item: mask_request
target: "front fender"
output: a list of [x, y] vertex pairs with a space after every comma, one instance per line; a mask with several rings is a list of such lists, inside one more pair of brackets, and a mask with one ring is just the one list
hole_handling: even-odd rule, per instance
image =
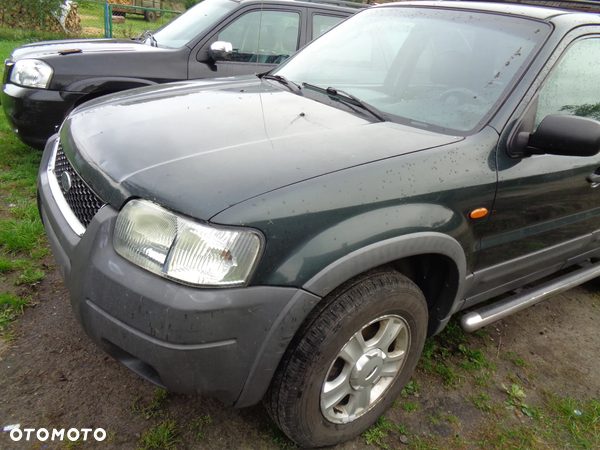
[[[416, 203], [414, 204], [396, 205], [374, 210], [348, 218], [318, 233], [296, 249], [278, 268], [271, 278], [275, 284], [280, 280], [287, 280], [319, 296], [326, 295], [345, 281], [372, 268], [409, 256], [428, 253], [440, 253], [457, 260], [463, 269], [462, 274], [466, 272], [466, 261], [463, 250], [456, 240], [442, 233], [456, 234], [467, 227], [465, 218], [443, 205]], [[452, 250], [448, 250], [445, 244], [438, 243], [444, 252], [438, 251], [437, 241], [453, 242]]]
[[77, 81], [66, 87], [65, 91], [76, 92], [83, 92], [91, 94], [104, 93], [110, 93], [141, 87], [156, 85], [157, 83], [146, 79], [125, 77], [96, 77]]
[[[466, 274], [466, 259], [462, 248], [456, 240], [449, 236], [434, 232], [421, 232], [389, 239], [372, 244], [350, 253], [326, 267], [305, 283], [303, 289], [299, 290], [276, 319], [264, 341], [250, 371], [243, 390], [236, 403], [236, 407], [243, 407], [255, 404], [263, 397], [282, 357], [290, 342], [305, 319], [323, 297], [347, 280], [365, 271], [402, 258], [426, 253], [444, 255], [454, 262], [458, 277], [458, 286], [450, 312], [454, 312], [458, 307], [458, 302], [462, 297], [463, 285]], [[441, 320], [434, 318], [433, 332], [439, 332], [447, 322], [447, 317]]]
[[466, 260], [464, 252], [459, 243], [451, 237], [437, 232], [421, 232], [397, 237], [378, 242], [359, 249], [330, 264], [314, 276], [303, 285], [303, 289], [316, 295], [322, 297], [344, 282], [370, 269], [411, 256], [426, 254], [438, 254], [446, 256], [454, 262], [458, 275], [458, 289], [455, 297], [460, 299], [463, 289], [463, 285], [466, 275]]

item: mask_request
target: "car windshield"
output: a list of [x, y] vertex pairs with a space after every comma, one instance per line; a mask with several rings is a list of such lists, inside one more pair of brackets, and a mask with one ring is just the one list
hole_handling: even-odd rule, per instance
[[383, 7], [364, 11], [335, 28], [312, 43], [274, 72], [302, 86], [304, 94], [316, 100], [326, 98], [330, 102], [337, 92], [346, 92], [375, 108], [387, 120], [441, 132], [467, 134], [478, 127], [494, 110], [495, 105], [525, 67], [550, 30], [547, 24], [531, 20], [492, 14], [463, 11], [411, 7], [395, 8]]
[[226, 0], [205, 0], [203, 1], [163, 27], [153, 35], [158, 45], [173, 48], [180, 48], [187, 44], [204, 31], [215, 22], [219, 20], [229, 12], [239, 5], [234, 1]]

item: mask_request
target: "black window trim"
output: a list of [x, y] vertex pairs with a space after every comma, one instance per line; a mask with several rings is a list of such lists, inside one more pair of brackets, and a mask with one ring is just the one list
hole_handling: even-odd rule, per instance
[[[252, 12], [259, 11], [265, 12], [266, 11], [291, 12], [299, 14], [299, 31], [300, 35], [299, 44], [300, 49], [302, 45], [302, 31], [304, 23], [306, 22], [307, 8], [303, 6], [287, 5], [278, 5], [268, 4], [266, 5], [254, 4], [240, 9], [236, 13], [231, 15], [225, 20], [221, 22], [208, 33], [194, 47], [192, 53], [196, 53], [196, 60], [200, 62], [205, 62], [208, 48], [213, 42], [217, 41], [217, 37], [220, 32], [239, 18]], [[218, 64], [249, 64], [244, 63], [229, 61], [219, 61]], [[260, 64], [268, 66], [273, 64], [251, 63], [254, 64]]]

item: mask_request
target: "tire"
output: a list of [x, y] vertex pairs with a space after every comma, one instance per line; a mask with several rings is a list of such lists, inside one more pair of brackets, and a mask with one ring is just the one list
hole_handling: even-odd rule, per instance
[[265, 398], [265, 404], [270, 415], [284, 433], [301, 446], [309, 448], [339, 444], [360, 434], [375, 422], [392, 403], [409, 379], [418, 361], [425, 341], [428, 319], [427, 305], [423, 294], [415, 284], [403, 275], [391, 270], [380, 270], [364, 274], [333, 292], [318, 305], [302, 326], [283, 357]]
[[157, 18], [157, 14], [156, 11], [145, 11], [144, 14], [145, 20], [148, 22], [156, 22]]

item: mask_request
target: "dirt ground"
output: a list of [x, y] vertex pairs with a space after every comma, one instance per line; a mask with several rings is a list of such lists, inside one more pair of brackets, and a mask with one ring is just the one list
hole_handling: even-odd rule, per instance
[[[88, 441], [68, 447], [64, 443], [32, 441], [13, 442], [7, 432], [0, 433], [0, 449], [49, 449], [78, 448], [135, 449], [143, 432], [166, 420], [175, 420], [178, 426], [177, 449], [273, 449], [294, 447], [276, 429], [261, 405], [241, 410], [223, 406], [212, 399], [170, 393], [151, 418], [139, 412], [142, 407], [151, 403], [156, 388], [106, 355], [87, 338], [72, 315], [66, 290], [56, 270], [48, 270], [46, 279], [30, 289], [36, 305], [27, 309], [13, 328], [14, 340], [0, 343], [0, 427], [19, 423], [21, 428], [104, 428], [110, 435], [105, 442]], [[600, 396], [600, 332], [600, 297], [596, 293], [598, 284], [591, 282], [488, 327], [484, 337], [471, 335], [465, 345], [482, 350], [488, 360], [497, 367], [490, 385], [485, 391], [492, 401], [503, 405], [508, 397], [502, 385], [516, 379], [527, 394], [526, 403], [537, 405], [542, 403], [541, 392], [554, 392], [561, 396], [582, 400]], [[442, 444], [457, 437], [473, 443], [480, 432], [496, 419], [492, 414], [481, 411], [466, 399], [479, 389], [467, 373], [456, 388], [445, 388], [442, 378], [421, 369], [412, 377], [422, 389], [408, 400], [418, 405], [411, 413], [401, 406], [406, 399], [399, 398], [398, 405], [385, 414], [392, 423], [406, 425], [406, 435], [392, 429], [382, 443], [390, 448], [408, 448], [415, 440], [433, 438]], [[341, 450], [376, 448], [360, 436], [335, 448]], [[189, 430], [195, 419], [209, 417], [199, 437]], [[517, 411], [509, 413], [509, 420], [526, 424], [530, 419]], [[518, 356], [527, 365], [517, 365], [507, 354]]]

